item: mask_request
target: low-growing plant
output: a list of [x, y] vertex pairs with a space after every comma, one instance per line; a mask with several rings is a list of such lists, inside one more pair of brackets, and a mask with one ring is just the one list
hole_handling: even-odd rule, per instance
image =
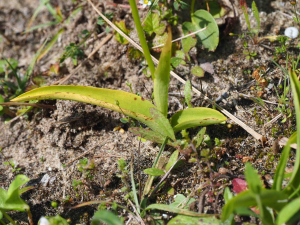
[[24, 175], [17, 175], [16, 177], [10, 185], [8, 191], [4, 190], [5, 189], [0, 188], [0, 220], [2, 224], [6, 224], [3, 221], [3, 215], [12, 225], [16, 225], [15, 221], [5, 212], [13, 210], [20, 211], [26, 211], [30, 213], [29, 208], [29, 207], [25, 201], [20, 198], [20, 195], [28, 190], [32, 188], [33, 187], [25, 187], [21, 189], [19, 188], [23, 185], [26, 184], [29, 180], [29, 178]]
[[[233, 197], [229, 197], [228, 189], [227, 191], [226, 189], [224, 195], [226, 202], [222, 212], [222, 221], [230, 224], [234, 222], [233, 218], [233, 214], [244, 215], [253, 215], [260, 218], [263, 224], [274, 224], [278, 225], [285, 224], [292, 224], [299, 220], [300, 216], [299, 213], [300, 207], [300, 182], [299, 178], [300, 170], [300, 132], [298, 132], [300, 128], [300, 84], [295, 72], [291, 69], [289, 71], [289, 76], [291, 84], [291, 88], [293, 93], [294, 105], [296, 116], [296, 126], [297, 130], [289, 139], [282, 152], [280, 160], [275, 173], [273, 185], [271, 189], [267, 189], [264, 187], [260, 177], [249, 163], [246, 164], [245, 175], [248, 186], [248, 190], [244, 191]], [[287, 185], [284, 188], [285, 169], [290, 153], [291, 148], [290, 145], [297, 142], [296, 154], [294, 168]], [[258, 207], [258, 212], [256, 209], [254, 215], [252, 211], [247, 209], [253, 207]]]
[[[22, 101], [48, 99], [60, 99], [73, 100], [98, 105], [121, 113], [139, 121], [152, 130], [141, 127], [130, 128], [130, 131], [146, 139], [161, 143], [162, 145], [152, 167], [144, 172], [150, 175], [144, 189], [143, 199], [139, 201], [134, 180], [133, 171], [133, 165], [131, 164], [130, 176], [132, 185], [131, 185], [133, 196], [138, 214], [144, 215], [147, 210], [154, 209], [161, 209], [161, 206], [147, 206], [147, 199], [155, 193], [159, 186], [150, 193], [151, 187], [155, 176], [169, 173], [179, 160], [179, 152], [186, 154], [190, 154], [189, 145], [190, 141], [187, 134], [184, 130], [189, 128], [219, 123], [225, 121], [226, 117], [219, 112], [213, 109], [198, 107], [181, 110], [177, 112], [168, 119], [168, 94], [170, 74], [171, 56], [172, 45], [171, 43], [172, 37], [170, 27], [168, 30], [168, 37], [162, 51], [157, 69], [155, 69], [146, 41], [136, 6], [135, 0], [129, 0], [137, 30], [151, 74], [153, 81], [154, 92], [153, 93], [155, 105], [149, 101], [140, 96], [122, 91], [90, 87], [66, 85], [67, 86], [53, 86], [38, 88], [28, 92], [12, 100], [13, 101]], [[173, 146], [178, 150], [170, 159], [165, 172], [158, 168], [160, 158], [166, 144]], [[203, 214], [194, 213], [187, 210], [171, 207], [167, 207], [168, 211], [175, 213], [182, 213], [188, 216], [203, 216]], [[196, 14], [201, 12], [196, 12], [192, 18], [192, 24], [187, 26], [192, 26], [198, 29], [199, 23], [198, 18]], [[123, 174], [125, 170], [123, 163], [120, 161], [119, 166]], [[202, 141], [195, 140], [197, 149]], [[214, 30], [207, 29], [211, 32], [218, 33], [218, 29]], [[216, 43], [210, 45], [210, 49], [213, 50]], [[209, 14], [205, 14], [207, 20], [212, 16]], [[203, 131], [198, 136], [203, 139]], [[182, 135], [175, 134], [182, 130]], [[76, 180], [75, 186], [80, 185]], [[215, 24], [213, 17], [211, 23]], [[190, 103], [190, 96], [187, 101]]]

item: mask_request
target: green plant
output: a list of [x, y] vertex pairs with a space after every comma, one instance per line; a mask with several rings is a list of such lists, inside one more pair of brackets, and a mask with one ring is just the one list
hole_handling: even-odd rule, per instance
[[[280, 160], [275, 173], [273, 186], [271, 190], [264, 188], [259, 175], [256, 172], [249, 163], [246, 164], [245, 175], [249, 190], [243, 191], [236, 196], [231, 198], [227, 198], [225, 206], [223, 207], [222, 216], [222, 221], [224, 222], [229, 220], [233, 221], [232, 213], [236, 213], [240, 215], [250, 215], [248, 210], [244, 210], [253, 206], [257, 206], [259, 210], [259, 217], [263, 224], [274, 224], [278, 225], [283, 224], [294, 224], [300, 217], [298, 213], [300, 209], [299, 205], [300, 193], [300, 180], [298, 179], [300, 172], [300, 132], [298, 132], [300, 128], [300, 84], [294, 71], [291, 68], [288, 73], [290, 78], [294, 101], [294, 105], [296, 116], [296, 126], [297, 130], [289, 139], [282, 152]], [[294, 167], [290, 180], [288, 181], [288, 185], [283, 188], [283, 181], [285, 177], [285, 169], [290, 152], [292, 143], [297, 143], [296, 155]], [[224, 196], [229, 195], [225, 193]]]
[[4, 165], [10, 165], [8, 166], [12, 167], [12, 172], [20, 171], [22, 169], [20, 168], [16, 168], [16, 166], [14, 162], [13, 163], [13, 159], [10, 161], [6, 158], [2, 151], [2, 148], [0, 148], [0, 152], [6, 161], [7, 162], [3, 162]]
[[[133, 199], [138, 213], [142, 215], [146, 214], [147, 201], [160, 186], [158, 184], [155, 190], [149, 194], [155, 175], [162, 174], [159, 167], [161, 155], [164, 149], [166, 144], [176, 147], [178, 151], [171, 157], [167, 166], [168, 170], [166, 173], [170, 172], [180, 159], [179, 154], [180, 151], [184, 153], [188, 146], [189, 142], [188, 133], [183, 131], [189, 128], [219, 123], [225, 121], [227, 118], [217, 111], [212, 109], [198, 107], [185, 109], [177, 112], [168, 119], [168, 94], [170, 74], [172, 38], [170, 27], [168, 30], [168, 35], [165, 46], [162, 51], [157, 69], [155, 70], [138, 15], [135, 0], [129, 0], [137, 30], [152, 77], [154, 90], [153, 95], [156, 106], [149, 101], [140, 96], [122, 91], [80, 86], [52, 86], [39, 88], [26, 93], [12, 100], [13, 101], [26, 101], [34, 99], [65, 99], [78, 101], [97, 105], [114, 110], [139, 121], [149, 127], [151, 130], [139, 127], [129, 129], [142, 137], [162, 144], [151, 169], [147, 171], [150, 175], [144, 189], [144, 198], [139, 202], [136, 186], [134, 182], [133, 169], [133, 162], [131, 166], [130, 174]], [[202, 214], [194, 213], [187, 210], [174, 209], [172, 206], [169, 210], [174, 213], [189, 212], [185, 215], [203, 216]], [[119, 168], [123, 174], [119, 175], [125, 179], [127, 175], [125, 161], [118, 161]], [[78, 166], [84, 173], [85, 170], [86, 160], [82, 160]], [[202, 130], [198, 138], [202, 139], [201, 141], [196, 139], [197, 147], [201, 144], [204, 134]], [[73, 186], [81, 185], [80, 181], [73, 180]], [[198, 24], [197, 15], [193, 18], [193, 24]], [[182, 137], [175, 134], [182, 130]], [[208, 20], [212, 15], [205, 14]], [[147, 210], [156, 208], [148, 206]], [[214, 33], [219, 30], [209, 30]], [[186, 93], [190, 92], [191, 88], [186, 90]], [[211, 23], [215, 24], [213, 17]], [[156, 28], [153, 32], [157, 32]]]
[[191, 22], [185, 22], [182, 24], [182, 28], [185, 35], [189, 33], [188, 32], [192, 31], [194, 32], [199, 30], [205, 27], [208, 27], [202, 32], [200, 32], [196, 34], [197, 38], [200, 40], [204, 47], [208, 49], [210, 51], [214, 51], [216, 48], [219, 42], [219, 30], [216, 22], [214, 18], [208, 11], [204, 10], [201, 9], [195, 12], [194, 11], [195, 0], [192, 0], [191, 7]]
[[80, 48], [90, 36], [91, 35], [89, 31], [88, 30], [84, 30], [80, 33], [83, 34], [79, 36], [82, 38], [82, 39], [79, 44], [71, 43], [67, 46], [66, 45], [65, 50], [64, 52], [60, 58], [60, 63], [63, 63], [67, 58], [71, 58], [75, 66], [77, 65], [77, 61], [79, 57], [80, 58], [84, 56], [84, 53], [82, 49]]
[[0, 220], [2, 224], [5, 224], [2, 219], [3, 219], [3, 215], [12, 225], [16, 225], [16, 224], [6, 212], [7, 211], [15, 210], [18, 211], [23, 211], [27, 210], [29, 213], [29, 207], [26, 203], [25, 201], [20, 198], [20, 195], [30, 189], [32, 187], [25, 187], [21, 189], [19, 188], [23, 185], [29, 181], [29, 178], [24, 175], [17, 175], [15, 179], [10, 185], [8, 191], [3, 190], [5, 189], [0, 188]]
[[255, 29], [252, 28], [250, 24], [249, 15], [248, 16], [247, 6], [245, 1], [241, 1], [242, 3], [241, 5], [245, 18], [248, 28], [249, 32], [247, 34], [253, 39], [254, 43], [258, 43], [258, 37], [260, 26], [260, 22], [259, 13], [256, 6], [255, 1], [252, 2], [252, 10], [257, 23], [257, 25]]

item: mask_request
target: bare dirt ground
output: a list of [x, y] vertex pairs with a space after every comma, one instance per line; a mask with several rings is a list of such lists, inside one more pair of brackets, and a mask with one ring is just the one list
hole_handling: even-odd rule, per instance
[[[94, 200], [116, 201], [120, 204], [126, 205], [124, 194], [120, 190], [123, 185], [117, 175], [117, 160], [123, 158], [129, 163], [133, 154], [135, 167], [140, 161], [140, 168], [134, 170], [139, 171], [150, 167], [160, 147], [148, 141], [142, 142], [139, 157], [137, 155], [139, 144], [137, 137], [128, 131], [128, 125], [124, 125], [120, 122], [121, 114], [96, 106], [76, 102], [59, 100], [55, 101], [42, 101], [42, 103], [56, 106], [56, 110], [46, 109], [36, 109], [5, 126], [6, 115], [0, 118], [0, 145], [3, 149], [0, 158], [0, 187], [7, 189], [16, 174], [26, 174], [31, 180], [29, 185], [36, 187], [23, 195], [24, 200], [30, 205], [35, 224], [41, 216], [61, 214], [65, 218], [71, 218], [71, 224], [80, 223], [88, 223], [97, 207], [91, 206], [75, 210], [70, 207], [83, 202]], [[207, 191], [204, 197], [203, 212], [220, 214], [224, 201], [222, 195], [223, 188], [227, 186], [231, 187], [231, 182], [234, 177], [242, 177], [246, 160], [251, 162], [264, 176], [266, 186], [270, 186], [280, 153], [275, 141], [282, 137], [288, 137], [295, 128], [294, 114], [284, 123], [280, 122], [283, 117], [267, 127], [263, 126], [280, 113], [276, 108], [279, 101], [273, 86], [278, 87], [284, 75], [270, 60], [274, 53], [274, 47], [279, 44], [265, 41], [260, 45], [252, 45], [251, 49], [258, 55], [249, 61], [243, 53], [243, 44], [241, 38], [222, 33], [226, 29], [226, 24], [220, 26], [220, 44], [214, 53], [197, 48], [194, 63], [208, 63], [213, 66], [213, 73], [205, 73], [205, 78], [190, 77], [190, 66], [180, 66], [175, 72], [185, 79], [192, 78], [192, 84], [203, 91], [213, 101], [226, 92], [228, 97], [219, 104], [256, 131], [266, 137], [267, 141], [264, 146], [245, 131], [229, 119], [226, 124], [210, 126], [206, 130], [213, 143], [212, 147], [205, 146], [211, 150], [208, 159], [214, 174], [218, 173], [220, 168], [225, 168], [225, 178], [219, 178], [222, 185], [211, 193]], [[5, 35], [0, 44], [1, 57], [18, 59], [20, 73], [24, 73], [34, 55], [47, 37], [53, 37], [61, 28], [65, 30], [49, 53], [34, 66], [34, 77], [48, 70], [64, 52], [64, 48], [72, 42], [76, 43], [80, 41], [79, 34], [85, 29], [98, 34], [105, 32], [102, 37], [89, 42], [86, 46], [82, 46], [86, 58], [106, 36], [104, 26], [100, 27], [96, 23], [98, 15], [87, 2], [83, 3], [82, 9], [68, 25], [41, 28], [27, 34], [23, 33], [34, 11], [39, 4], [39, 0], [11, 1], [0, 1], [0, 32]], [[128, 45], [122, 45], [112, 37], [97, 52], [66, 84], [81, 85], [130, 91], [125, 82], [131, 83], [134, 93], [138, 92], [146, 99], [151, 99], [152, 81], [141, 72], [144, 67], [139, 60], [130, 60], [127, 56]], [[256, 1], [261, 19], [260, 37], [281, 34], [285, 29], [293, 24], [293, 20], [284, 14], [293, 15], [289, 3], [281, 0], [271, 1]], [[208, 179], [210, 173], [199, 170], [196, 163], [187, 163], [175, 170], [169, 178], [165, 188], [172, 186], [175, 190], [175, 194], [181, 193], [187, 196], [200, 183]], [[112, 12], [116, 21], [124, 20], [127, 27], [134, 28], [129, 9], [111, 5], [106, 1], [102, 0], [95, 2], [104, 13]], [[171, 113], [182, 108], [180, 94], [185, 87], [175, 79], [171, 79], [169, 104]], [[70, 74], [74, 66], [69, 58], [63, 64], [59, 75], [52, 74], [44, 77], [47, 86]], [[94, 178], [89, 181], [78, 168], [79, 159], [73, 161], [79, 156], [95, 163], [95, 167], [91, 172]], [[231, 25], [233, 33], [241, 34], [248, 29], [242, 11], [238, 9], [238, 1], [234, 1], [237, 13], [237, 22]], [[251, 74], [260, 66], [267, 68], [264, 78], [269, 84], [257, 90], [257, 83]], [[59, 6], [63, 15], [68, 15], [81, 1], [50, 1], [55, 5]], [[44, 7], [34, 21], [33, 26], [51, 21], [51, 15]], [[270, 103], [263, 108], [244, 95], [259, 96]], [[194, 95], [192, 103], [196, 106], [212, 107], [206, 102]], [[156, 202], [171, 202], [173, 198], [163, 192], [157, 197]], [[13, 213], [12, 217], [23, 223], [28, 223], [25, 213]], [[10, 167], [2, 163], [11, 159], [21, 170], [13, 173]], [[75, 191], [73, 184], [73, 179], [82, 181], [83, 185]], [[221, 147], [215, 147], [214, 142], [215, 137], [222, 141]], [[51, 208], [51, 201], [58, 201], [58, 210]], [[164, 153], [167, 157], [175, 150], [168, 147]], [[120, 125], [126, 132], [113, 131]], [[240, 217], [237, 221], [250, 221], [250, 218]], [[255, 24], [254, 16], [250, 13], [250, 21]], [[190, 135], [194, 134], [200, 129], [191, 129]], [[148, 177], [142, 173], [142, 184]], [[174, 38], [183, 35], [179, 32], [173, 34]], [[134, 29], [131, 36], [137, 41]], [[188, 20], [178, 12], [183, 21]], [[288, 165], [292, 166], [293, 154]], [[145, 15], [146, 11], [141, 9], [141, 15]], [[78, 59], [79, 64], [85, 59]], [[5, 92], [0, 87], [1, 95]], [[251, 222], [256, 222], [252, 217]]]

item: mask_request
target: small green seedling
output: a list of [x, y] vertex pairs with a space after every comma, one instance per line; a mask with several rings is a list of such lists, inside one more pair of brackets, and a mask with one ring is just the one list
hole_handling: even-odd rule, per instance
[[8, 191], [4, 190], [5, 189], [0, 188], [0, 221], [2, 224], [6, 224], [2, 221], [3, 216], [7, 219], [9, 220], [12, 225], [16, 225], [15, 221], [12, 220], [12, 219], [6, 212], [11, 210], [22, 211], [22, 212], [26, 210], [29, 211], [29, 207], [25, 201], [21, 199], [20, 195], [28, 190], [33, 187], [25, 187], [21, 189], [19, 188], [23, 185], [27, 183], [30, 179], [24, 175], [17, 175], [15, 179], [10, 185]]

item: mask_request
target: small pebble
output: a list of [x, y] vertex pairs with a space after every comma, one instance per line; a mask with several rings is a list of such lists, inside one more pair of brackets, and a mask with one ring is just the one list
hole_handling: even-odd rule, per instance
[[229, 170], [223, 167], [219, 168], [219, 173], [225, 175], [230, 172], [229, 171]]
[[284, 31], [284, 35], [288, 37], [293, 39], [297, 38], [297, 37], [299, 33], [298, 29], [295, 27], [289, 27]]

